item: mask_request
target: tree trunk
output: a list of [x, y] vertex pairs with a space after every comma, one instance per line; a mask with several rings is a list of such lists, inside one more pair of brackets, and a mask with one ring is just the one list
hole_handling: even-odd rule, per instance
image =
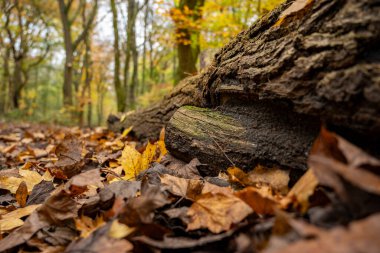
[[[177, 38], [178, 69], [178, 70], [176, 83], [181, 80], [188, 76], [195, 74], [198, 71], [196, 66], [200, 49], [199, 38], [200, 34], [199, 30], [189, 27], [184, 26], [182, 20], [177, 20], [175, 14], [172, 17], [177, 26], [176, 30]], [[205, 0], [181, 0], [179, 3], [179, 9], [182, 13], [187, 8], [194, 13], [190, 17], [186, 17], [191, 20], [191, 23], [197, 23], [201, 18], [201, 8], [203, 7]]]
[[110, 0], [110, 3], [113, 16], [113, 21], [114, 43], [114, 65], [115, 63], [114, 70], [114, 84], [117, 100], [117, 108], [119, 112], [124, 112], [126, 109], [126, 92], [125, 88], [122, 87], [120, 77], [120, 59], [121, 57], [120, 52], [119, 41], [118, 20], [117, 9], [116, 7], [115, 0]]
[[[140, 137], [151, 137], [158, 134], [160, 127], [167, 125], [166, 143], [170, 152], [187, 160], [196, 157], [213, 168], [225, 169], [233, 163], [244, 168], [249, 169], [258, 164], [288, 168], [304, 169], [307, 151], [318, 132], [319, 122], [323, 123], [345, 137], [376, 155], [380, 153], [380, 29], [379, 5], [376, 0], [316, 0], [304, 2], [298, 0], [295, 6], [293, 1], [289, 1], [265, 16], [222, 48], [206, 71], [181, 85], [181, 90], [176, 90], [160, 104], [144, 111], [127, 116], [124, 122], [119, 123], [119, 128], [134, 125], [134, 133]], [[177, 109], [184, 105], [193, 105], [210, 109], [185, 108]], [[184, 96], [190, 99], [177, 99]]]
[[65, 5], [64, 0], [58, 0], [61, 19], [63, 31], [64, 38], [65, 58], [64, 73], [63, 96], [63, 104], [66, 106], [72, 106], [73, 104], [72, 83], [73, 69], [73, 48], [71, 34], [71, 29], [68, 17], [68, 11]]
[[21, 91], [23, 86], [22, 73], [22, 56], [15, 55], [14, 58], [14, 66], [13, 79], [12, 98], [11, 103], [12, 101], [12, 108], [17, 109], [19, 108], [21, 95]]

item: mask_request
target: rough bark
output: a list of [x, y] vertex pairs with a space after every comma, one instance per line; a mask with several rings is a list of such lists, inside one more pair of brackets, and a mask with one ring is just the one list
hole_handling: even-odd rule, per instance
[[215, 170], [225, 169], [231, 166], [237, 166], [244, 169], [253, 169], [256, 164], [263, 164], [270, 166], [280, 166], [284, 168], [306, 169], [306, 157], [310, 144], [318, 132], [320, 126], [318, 118], [297, 115], [285, 105], [275, 105], [265, 102], [259, 102], [250, 106], [236, 106], [220, 107], [215, 110], [188, 106], [182, 107], [172, 116], [166, 130], [166, 143], [172, 154], [185, 160], [197, 157], [201, 162], [209, 164]]
[[160, 131], [166, 124], [177, 109], [182, 106], [189, 105], [204, 106], [202, 97], [201, 96], [201, 91], [197, 77], [189, 77], [178, 84], [171, 94], [167, 96], [159, 103], [147, 109], [126, 114], [121, 116], [111, 115], [107, 120], [109, 128], [114, 131], [122, 131], [126, 128], [132, 126], [134, 127], [132, 132], [136, 137], [153, 139], [157, 138]]
[[[205, 107], [216, 108], [232, 117], [228, 123], [233, 127], [242, 120], [249, 134], [237, 137], [221, 131], [220, 136], [215, 128], [220, 123], [215, 123], [205, 115], [194, 118], [192, 113], [182, 110], [175, 113], [167, 128], [166, 143], [170, 152], [187, 160], [194, 156], [200, 157], [202, 162], [226, 167], [227, 163], [224, 153], [218, 152], [211, 137], [206, 139], [207, 134], [201, 138], [191, 134], [199, 124], [215, 135], [229, 158], [240, 165], [247, 168], [259, 163], [297, 168], [304, 168], [305, 151], [303, 159], [294, 159], [310, 146], [311, 141], [318, 131], [314, 128], [320, 120], [340, 133], [374, 152], [379, 152], [380, 134], [380, 29], [380, 6], [377, 0], [315, 0], [303, 7], [286, 15], [289, 6], [295, 1], [289, 1], [267, 15], [247, 30], [241, 33], [216, 55], [214, 61], [203, 74], [193, 78], [192, 83], [197, 89], [191, 91], [198, 99], [187, 104]], [[136, 123], [134, 130], [139, 136], [151, 136], [159, 131], [153, 125], [163, 126], [173, 114], [173, 110], [161, 111], [160, 105], [128, 117], [123, 126], [127, 126], [134, 122], [127, 119], [138, 118], [141, 123], [145, 116], [162, 119], [147, 128]], [[260, 144], [260, 149], [247, 150], [244, 144], [235, 145], [236, 141], [245, 140]], [[165, 106], [173, 102], [165, 100]], [[297, 139], [296, 130], [301, 134]], [[312, 117], [308, 120], [304, 115]], [[176, 96], [182, 96], [177, 91]]]

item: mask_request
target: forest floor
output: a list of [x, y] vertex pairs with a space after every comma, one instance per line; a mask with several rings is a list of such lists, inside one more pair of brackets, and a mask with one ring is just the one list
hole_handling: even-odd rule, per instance
[[0, 129], [0, 228], [1, 235], [0, 251], [25, 252], [239, 252], [380, 252], [380, 214], [376, 214], [380, 209], [380, 162], [340, 137], [324, 129], [314, 144], [309, 157], [309, 169], [294, 185], [289, 185], [290, 175], [288, 170], [258, 166], [248, 173], [235, 167], [226, 168], [216, 177], [209, 177], [203, 173], [205, 167], [196, 158], [186, 163], [171, 156], [164, 146], [164, 129], [156, 143], [141, 143], [128, 135], [129, 128], [119, 135], [103, 128], [87, 129], [25, 124], [1, 124]]

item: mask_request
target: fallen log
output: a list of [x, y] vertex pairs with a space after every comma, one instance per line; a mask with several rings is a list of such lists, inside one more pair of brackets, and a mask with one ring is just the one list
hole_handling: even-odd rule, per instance
[[[317, 134], [316, 125], [323, 122], [347, 138], [374, 153], [380, 153], [380, 28], [380, 6], [377, 0], [315, 0], [313, 1], [288, 1], [264, 17], [247, 30], [241, 33], [220, 51], [205, 72], [183, 83], [180, 88], [158, 105], [144, 111], [127, 116], [127, 120], [120, 124], [124, 128], [132, 125], [138, 137], [150, 137], [158, 134], [160, 128], [168, 124], [166, 143], [171, 153], [188, 160], [195, 156], [214, 167], [226, 167], [230, 161], [246, 168], [251, 168], [258, 163], [305, 169], [305, 157], [312, 138]], [[177, 111], [180, 106], [191, 105], [216, 109], [216, 111], [184, 108]], [[177, 99], [185, 87], [190, 87], [185, 99]], [[254, 144], [260, 142], [260, 148], [247, 148], [246, 143]], [[246, 134], [234, 134], [239, 129]], [[217, 150], [218, 142], [222, 149]], [[227, 122], [225, 116], [231, 117]], [[270, 130], [263, 126], [271, 126]]]
[[172, 154], [184, 160], [197, 157], [202, 163], [207, 163], [216, 171], [235, 166], [248, 170], [253, 169], [256, 165], [261, 164], [272, 167], [306, 169], [306, 158], [311, 144], [319, 130], [320, 124], [318, 118], [295, 114], [295, 113], [283, 106], [264, 103], [259, 102], [253, 105], [210, 109], [187, 106], [179, 108], [169, 122], [166, 129], [166, 139], [167, 147]]

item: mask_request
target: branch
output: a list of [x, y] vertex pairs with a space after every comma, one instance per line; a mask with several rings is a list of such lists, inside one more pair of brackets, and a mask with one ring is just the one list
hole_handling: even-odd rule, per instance
[[98, 0], [95, 0], [95, 4], [92, 11], [90, 15], [90, 17], [88, 21], [85, 26], [85, 27], [82, 32], [74, 42], [73, 45], [73, 51], [75, 51], [78, 46], [79, 45], [81, 41], [83, 41], [89, 31], [94, 20], [97, 12], [98, 2]]

